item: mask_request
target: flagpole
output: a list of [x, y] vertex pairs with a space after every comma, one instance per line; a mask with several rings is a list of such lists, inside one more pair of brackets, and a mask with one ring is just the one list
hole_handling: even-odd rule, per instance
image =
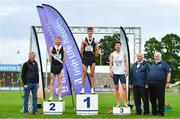
[[[75, 106], [74, 99], [73, 95], [72, 86], [70, 82], [70, 77], [68, 71], [67, 73], [69, 85], [70, 87], [71, 96], [73, 108], [73, 111], [75, 111]], [[67, 71], [67, 67], [66, 66], [66, 71]]]

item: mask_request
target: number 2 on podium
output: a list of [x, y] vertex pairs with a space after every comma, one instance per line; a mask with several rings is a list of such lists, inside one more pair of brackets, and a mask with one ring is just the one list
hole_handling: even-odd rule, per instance
[[50, 107], [51, 106], [49, 110], [52, 111], [56, 110], [55, 109], [54, 106], [55, 108], [55, 103], [50, 103]]
[[84, 102], [88, 101], [87, 102], [87, 108], [90, 108], [90, 97], [86, 97], [88, 98], [84, 99]]

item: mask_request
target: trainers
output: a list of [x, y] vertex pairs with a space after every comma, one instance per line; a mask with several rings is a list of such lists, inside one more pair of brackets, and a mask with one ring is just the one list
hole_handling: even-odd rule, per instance
[[24, 112], [25, 115], [29, 114], [29, 112]]
[[53, 97], [51, 95], [48, 100], [48, 101], [52, 101], [53, 99]]
[[59, 97], [59, 101], [63, 101], [62, 97], [60, 95]]
[[80, 94], [84, 94], [84, 89], [82, 89], [80, 93]]
[[91, 93], [94, 94], [95, 94], [94, 89], [91, 89]]
[[37, 115], [37, 112], [33, 112], [32, 115]]

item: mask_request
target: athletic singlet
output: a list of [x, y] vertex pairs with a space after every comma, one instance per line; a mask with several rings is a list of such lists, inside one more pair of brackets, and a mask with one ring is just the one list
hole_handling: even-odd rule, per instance
[[95, 52], [96, 44], [94, 40], [96, 39], [94, 37], [90, 43], [89, 44], [87, 37], [85, 39], [86, 44], [85, 42], [84, 45], [84, 50], [83, 55], [86, 56], [91, 56], [89, 57], [93, 56], [94, 57], [95, 56]]
[[117, 51], [114, 51], [113, 54], [113, 73], [116, 74], [125, 74], [125, 66], [124, 57], [124, 53], [121, 51], [118, 55]]
[[63, 47], [60, 48], [60, 51], [56, 51], [56, 49], [53, 45], [52, 56], [52, 65], [59, 65], [63, 64], [62, 60], [63, 62], [63, 56], [64, 52], [63, 51]]

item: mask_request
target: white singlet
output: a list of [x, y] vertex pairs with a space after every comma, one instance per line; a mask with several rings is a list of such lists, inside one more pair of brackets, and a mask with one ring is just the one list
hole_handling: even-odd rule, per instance
[[121, 50], [120, 53], [117, 53], [117, 51], [114, 51], [113, 54], [113, 73], [116, 74], [125, 74], [125, 69], [126, 71], [124, 59], [124, 54]]

